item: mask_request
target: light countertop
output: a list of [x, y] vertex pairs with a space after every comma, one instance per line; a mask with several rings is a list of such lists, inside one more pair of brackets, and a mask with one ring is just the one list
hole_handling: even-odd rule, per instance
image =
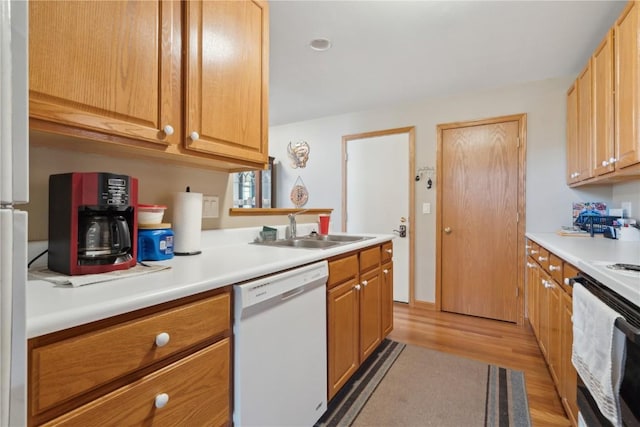
[[172, 268], [144, 275], [78, 287], [60, 286], [41, 280], [30, 280], [27, 285], [27, 337], [31, 338], [162, 303], [214, 289], [235, 284], [259, 277], [385, 242], [393, 239], [394, 235], [371, 235], [371, 239], [337, 246], [325, 249], [310, 249], [262, 246], [249, 243], [257, 234], [257, 229], [238, 229], [238, 231], [216, 230], [203, 232], [202, 254], [192, 256], [176, 256], [169, 260], [157, 262]]
[[640, 274], [633, 272], [618, 271], [607, 268], [607, 265], [618, 263], [640, 264], [640, 241], [623, 241], [604, 238], [597, 236], [593, 238], [587, 237], [561, 236], [555, 233], [526, 233], [527, 237], [537, 243], [580, 270], [603, 284], [640, 307]]

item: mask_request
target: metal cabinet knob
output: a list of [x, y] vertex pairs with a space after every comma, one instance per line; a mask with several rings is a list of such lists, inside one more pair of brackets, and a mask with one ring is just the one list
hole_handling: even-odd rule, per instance
[[530, 255], [534, 255], [538, 253], [540, 251], [536, 250], [531, 250], [530, 253]]
[[384, 269], [383, 272], [384, 274], [388, 274], [389, 272], [389, 270], [388, 269]]
[[617, 162], [618, 158], [617, 160], [615, 157], [610, 157], [609, 162], [608, 160], [609, 164], [613, 164]]
[[361, 285], [360, 284], [356, 284], [354, 288], [358, 291], [361, 289]]
[[446, 227], [445, 226], [444, 231], [446, 234], [450, 234], [452, 230], [450, 227]]
[[539, 262], [544, 262], [548, 260], [548, 257], [539, 256], [538, 259]]
[[191, 131], [190, 137], [192, 141], [197, 141], [199, 139], [199, 135], [198, 132], [194, 131], [192, 133]]
[[368, 281], [364, 280], [362, 283], [362, 285], [366, 287], [368, 285]]
[[390, 254], [392, 254], [393, 250], [392, 252], [392, 249], [386, 249], [386, 252]]
[[557, 271], [561, 270], [561, 267], [559, 266], [550, 265], [549, 268], [550, 271]]

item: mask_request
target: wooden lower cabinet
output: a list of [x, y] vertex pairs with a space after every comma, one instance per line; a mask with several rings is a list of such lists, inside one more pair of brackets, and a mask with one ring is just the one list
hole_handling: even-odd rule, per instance
[[230, 337], [182, 359], [160, 370], [45, 424], [47, 426], [120, 426], [124, 425], [185, 426], [207, 425], [216, 426], [226, 425], [230, 419], [229, 385], [230, 381]]
[[[531, 325], [548, 367], [551, 376], [566, 413], [574, 426], [577, 426], [577, 374], [571, 360], [573, 335], [572, 330], [572, 292], [568, 279], [577, 275], [578, 270], [544, 248], [538, 246], [533, 242], [527, 244], [536, 247], [535, 257], [528, 256], [526, 264], [527, 286], [527, 306]], [[546, 261], [548, 253], [549, 262], [541, 263], [538, 254], [542, 254], [542, 261]]]
[[[223, 425], [231, 423], [231, 287], [212, 291], [31, 339], [28, 344], [28, 397], [29, 425], [103, 426], [108, 425]], [[167, 404], [162, 405], [163, 398], [168, 398]]]
[[391, 262], [385, 263], [386, 274], [381, 271], [381, 246], [376, 246], [329, 260], [329, 273], [327, 299], [328, 396], [330, 400], [346, 383], [366, 358], [371, 355], [393, 327], [392, 282], [385, 278], [393, 271]]
[[381, 324], [382, 330], [381, 337], [386, 337], [393, 329], [393, 262], [387, 262], [382, 267], [382, 273], [381, 277], [382, 281], [381, 292]]

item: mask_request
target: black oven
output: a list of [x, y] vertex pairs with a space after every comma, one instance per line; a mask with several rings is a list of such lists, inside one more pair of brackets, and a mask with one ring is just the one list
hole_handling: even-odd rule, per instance
[[[580, 272], [578, 277], [571, 280], [579, 283], [597, 297], [624, 317], [616, 320], [615, 326], [625, 334], [626, 340], [626, 354], [623, 378], [620, 389], [620, 396], [622, 425], [626, 427], [640, 427], [640, 308], [594, 279]], [[589, 391], [578, 375], [577, 401], [579, 409], [588, 427], [608, 427], [613, 426], [600, 412]]]

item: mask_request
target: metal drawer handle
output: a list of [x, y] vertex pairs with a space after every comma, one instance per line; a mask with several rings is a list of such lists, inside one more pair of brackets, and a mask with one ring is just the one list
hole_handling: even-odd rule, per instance
[[538, 253], [540, 251], [536, 250], [531, 250], [529, 254], [532, 255], [534, 255]]
[[168, 394], [164, 393], [161, 393], [155, 397], [155, 407], [159, 409], [164, 407], [168, 402], [169, 398]]
[[389, 270], [388, 269], [384, 269], [383, 272], [384, 274], [388, 274]]
[[170, 335], [168, 333], [164, 332], [159, 334], [158, 334], [155, 339], [155, 343], [157, 347], [162, 347], [169, 343], [170, 339]]
[[358, 285], [355, 285], [355, 288], [358, 292], [361, 288], [361, 285], [360, 284], [356, 284]]
[[540, 256], [538, 257], [538, 261], [543, 262], [544, 262], [548, 260], [548, 257], [544, 257]]
[[163, 129], [164, 133], [168, 136], [173, 135], [174, 133], [174, 129], [171, 125], [167, 124]]
[[535, 266], [535, 264], [528, 262], [526, 264], [528, 268], [534, 268]]
[[550, 271], [558, 271], [562, 268], [559, 266], [550, 265], [549, 268]]
[[392, 252], [392, 249], [386, 249], [386, 252], [390, 254], [392, 254], [393, 250]]
[[364, 280], [362, 283], [362, 285], [366, 287], [368, 285], [368, 281]]

